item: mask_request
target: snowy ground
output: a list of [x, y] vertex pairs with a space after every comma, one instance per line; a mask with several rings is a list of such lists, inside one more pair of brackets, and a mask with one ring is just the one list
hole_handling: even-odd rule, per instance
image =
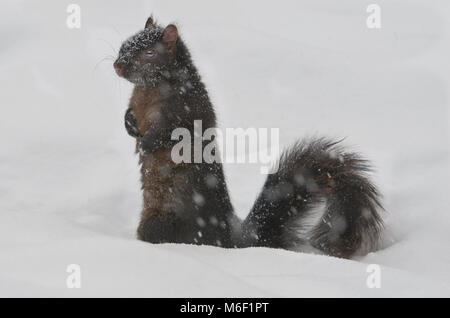
[[[82, 26], [78, 31], [66, 28], [66, 7], [71, 1], [36, 1], [2, 0], [0, 18], [0, 100], [2, 113], [0, 123], [0, 296], [356, 296], [450, 296], [450, 200], [449, 196], [450, 82], [450, 3], [446, 1], [376, 1], [382, 7], [382, 29], [369, 31], [366, 26], [366, 6], [375, 1], [350, 0], [268, 1], [76, 1], [82, 8]], [[387, 226], [383, 249], [360, 259], [348, 260], [269, 249], [226, 250], [220, 248], [167, 245], [155, 246], [137, 241], [134, 237], [141, 203], [137, 159], [133, 153], [133, 141], [123, 129], [123, 116], [132, 86], [115, 75], [111, 64], [123, 39], [139, 30], [151, 12], [163, 23], [177, 22], [209, 89], [219, 113], [221, 127], [279, 127], [283, 147], [300, 137], [315, 134], [347, 138], [346, 142], [351, 148], [365, 153], [377, 168], [376, 180], [385, 196]], [[258, 166], [226, 165], [226, 173], [237, 214], [244, 218], [264, 180]], [[66, 285], [68, 264], [80, 264], [82, 272], [82, 289], [68, 289]], [[381, 289], [370, 289], [366, 287], [367, 264], [381, 264]]]

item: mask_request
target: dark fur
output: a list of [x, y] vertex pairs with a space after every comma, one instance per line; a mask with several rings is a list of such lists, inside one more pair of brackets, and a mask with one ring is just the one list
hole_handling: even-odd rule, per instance
[[[368, 179], [367, 174], [370, 170], [369, 164], [354, 153], [347, 153], [335, 142], [324, 139], [299, 142], [283, 154], [280, 160], [280, 168], [278, 172], [269, 176], [261, 192], [243, 226], [244, 245], [253, 246], [280, 247], [286, 249], [300, 249], [304, 246], [311, 246], [329, 255], [340, 257], [349, 257], [359, 250], [364, 253], [374, 250], [377, 246], [379, 236], [382, 226], [382, 221], [377, 211], [382, 209], [377, 190]], [[309, 210], [321, 203], [325, 204], [325, 213], [305, 238], [300, 239], [298, 233], [302, 226], [295, 220], [301, 220]]]
[[[194, 137], [194, 120], [202, 120], [203, 130], [216, 126], [215, 112], [199, 75], [183, 42], [178, 38], [175, 52], [168, 52], [163, 42], [164, 30], [151, 22], [143, 31], [132, 37], [122, 45], [115, 67], [120, 69], [121, 75], [136, 84], [130, 103], [130, 107], [125, 116], [126, 127], [129, 134], [137, 139], [137, 146], [140, 151], [140, 157], [142, 177], [142, 188], [144, 192], [144, 207], [138, 231], [139, 239], [154, 243], [172, 242], [177, 243], [204, 244], [231, 247], [231, 223], [233, 219], [232, 209], [221, 164], [174, 164], [170, 157], [171, 148], [176, 141], [171, 140], [171, 134], [174, 129], [180, 127], [187, 128]], [[142, 58], [142, 52], [149, 49], [158, 49], [158, 59], [147, 63]]]
[[[140, 155], [144, 207], [138, 231], [139, 239], [154, 243], [182, 243], [215, 245], [227, 247], [262, 246], [289, 249], [300, 249], [304, 245], [309, 245], [327, 254], [342, 257], [350, 257], [360, 250], [370, 251], [376, 247], [382, 225], [378, 212], [381, 208], [376, 188], [372, 185], [366, 175], [369, 170], [368, 163], [352, 153], [346, 153], [335, 143], [322, 139], [298, 143], [281, 157], [279, 171], [269, 177], [249, 216], [241, 225], [237, 223], [229, 197], [221, 164], [175, 164], [170, 157], [171, 148], [177, 142], [170, 139], [174, 128], [185, 127], [194, 135], [193, 120], [202, 120], [203, 130], [217, 126], [215, 112], [187, 49], [173, 24], [164, 29], [149, 20], [144, 30], [127, 40], [122, 46], [115, 67], [119, 75], [136, 84], [125, 119], [125, 126], [130, 135], [136, 138]], [[299, 222], [314, 206], [322, 202], [326, 203], [326, 212], [307, 238], [301, 238], [297, 233]], [[157, 50], [157, 56], [150, 59], [144, 55], [149, 50]], [[241, 233], [235, 238], [234, 233]]]

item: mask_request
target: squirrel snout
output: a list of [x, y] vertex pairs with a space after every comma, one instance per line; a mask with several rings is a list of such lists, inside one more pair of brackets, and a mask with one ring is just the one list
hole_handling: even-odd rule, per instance
[[122, 77], [123, 75], [123, 65], [121, 64], [116, 61], [117, 62], [114, 62], [113, 66], [118, 76]]

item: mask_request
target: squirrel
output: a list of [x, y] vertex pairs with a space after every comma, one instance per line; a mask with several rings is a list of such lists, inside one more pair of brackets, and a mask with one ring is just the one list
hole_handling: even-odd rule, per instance
[[178, 141], [171, 139], [172, 130], [181, 127], [188, 129], [194, 137], [194, 120], [201, 120], [203, 133], [206, 129], [216, 127], [216, 114], [206, 89], [176, 26], [172, 23], [163, 28], [150, 17], [145, 24], [145, 28], [124, 42], [121, 47], [114, 68], [117, 74], [135, 85], [125, 116], [125, 127], [129, 135], [136, 139], [136, 151], [139, 155], [143, 196], [143, 208], [137, 232], [138, 239], [152, 243], [180, 243], [218, 246], [227, 248], [266, 247], [300, 251], [310, 251], [342, 258], [348, 258], [373, 251], [378, 247], [383, 224], [380, 213], [383, 209], [379, 192], [367, 175], [371, 170], [370, 163], [355, 153], [346, 152], [338, 142], [323, 138], [299, 141], [280, 156], [278, 172], [269, 175], [247, 218], [242, 221], [235, 215], [228, 191], [222, 164], [217, 162], [209, 163], [175, 163], [171, 158], [171, 149]]

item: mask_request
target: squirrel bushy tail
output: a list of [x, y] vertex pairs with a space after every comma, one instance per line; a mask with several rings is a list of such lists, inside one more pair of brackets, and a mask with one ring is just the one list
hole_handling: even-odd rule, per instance
[[371, 170], [367, 161], [362, 159], [358, 154], [345, 152], [339, 143], [322, 138], [298, 142], [281, 156], [278, 171], [274, 174], [269, 175], [261, 192], [248, 216], [242, 224], [240, 245], [279, 248], [301, 251], [317, 251], [333, 256], [347, 258], [359, 253], [366, 253], [374, 250], [377, 246], [382, 226], [382, 220], [379, 212], [382, 208], [377, 189], [369, 180], [367, 174]]

